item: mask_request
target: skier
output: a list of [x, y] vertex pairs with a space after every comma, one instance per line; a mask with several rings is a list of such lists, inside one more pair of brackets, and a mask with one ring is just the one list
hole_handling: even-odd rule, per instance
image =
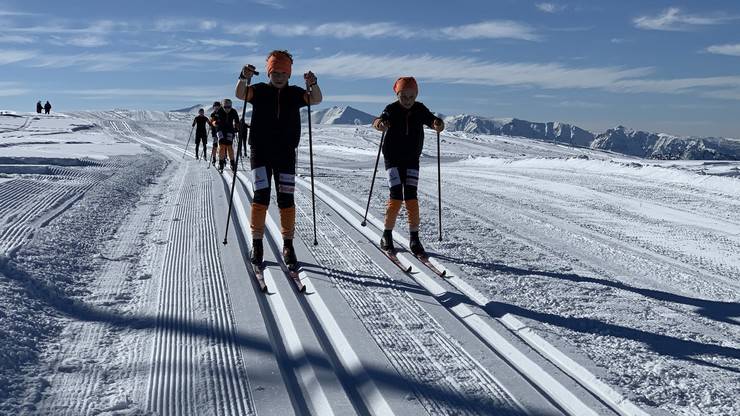
[[216, 157], [218, 153], [218, 143], [217, 130], [218, 132], [217, 124], [216, 115], [218, 111], [221, 107], [221, 103], [218, 101], [213, 102], [213, 110], [210, 115], [210, 119], [211, 133], [213, 143], [212, 147], [211, 156], [211, 164], [216, 165]]
[[261, 265], [263, 260], [263, 241], [265, 220], [270, 199], [270, 189], [273, 178], [277, 191], [277, 202], [280, 209], [281, 232], [283, 237], [283, 247], [282, 254], [285, 264], [292, 270], [297, 269], [297, 260], [293, 244], [295, 229], [295, 211], [294, 196], [296, 161], [296, 149], [299, 143], [301, 131], [300, 109], [308, 104], [319, 104], [322, 100], [322, 95], [317, 83], [317, 77], [310, 71], [304, 74], [304, 80], [311, 93], [300, 87], [288, 84], [293, 62], [292, 56], [287, 51], [275, 50], [268, 54], [266, 68], [270, 83], [260, 83], [247, 87], [254, 72], [253, 66], [244, 65], [236, 87], [236, 96], [252, 104], [251, 132], [248, 142], [250, 146], [250, 162], [254, 191], [254, 198], [251, 208], [251, 229], [253, 241], [252, 263], [257, 266]]
[[219, 143], [219, 171], [222, 173], [226, 163], [226, 156], [228, 155], [232, 171], [235, 171], [237, 166], [234, 157], [233, 142], [236, 132], [239, 127], [239, 116], [236, 110], [232, 106], [232, 101], [228, 98], [223, 100], [222, 106], [215, 113], [215, 118], [217, 130], [217, 135]]
[[46, 101], [45, 105], [44, 106], [45, 114], [49, 114], [52, 107], [49, 101]]
[[384, 223], [384, 232], [380, 242], [381, 248], [391, 253], [395, 251], [392, 232], [402, 203], [405, 202], [408, 217], [410, 236], [410, 248], [413, 254], [420, 257], [425, 257], [426, 253], [419, 239], [420, 216], [417, 195], [420, 159], [424, 141], [423, 125], [433, 128], [438, 132], [444, 131], [444, 121], [433, 115], [425, 105], [416, 101], [419, 86], [413, 77], [401, 77], [395, 83], [393, 88], [398, 100], [386, 106], [381, 115], [373, 121], [373, 126], [380, 131], [385, 131], [385, 139], [382, 149], [390, 190], [390, 195], [386, 208]]
[[204, 158], [205, 160], [205, 155], [207, 143], [207, 132], [206, 125], [209, 124], [209, 119], [204, 114], [204, 109], [202, 108], [198, 110], [198, 115], [194, 119], [192, 125], [194, 128], [197, 124], [195, 136], [195, 153], [196, 159], [200, 159], [199, 148], [202, 139], [203, 144]]
[[36, 105], [36, 112], [39, 114], [41, 114], [43, 109], [43, 107], [41, 103], [41, 101], [38, 101]]

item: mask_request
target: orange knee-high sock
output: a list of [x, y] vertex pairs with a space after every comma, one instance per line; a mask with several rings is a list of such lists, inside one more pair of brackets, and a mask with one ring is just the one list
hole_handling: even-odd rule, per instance
[[413, 199], [411, 200], [406, 200], [405, 202], [408, 215], [409, 229], [410, 232], [419, 232], [420, 220], [419, 204], [417, 199]]
[[386, 230], [392, 230], [394, 229], [397, 217], [402, 205], [402, 201], [395, 199], [389, 199], [387, 203], [384, 224]]
[[251, 208], [251, 231], [253, 239], [262, 239], [264, 235], [265, 223], [268, 206], [256, 203], [252, 203]]
[[281, 232], [284, 239], [293, 239], [295, 232], [295, 220], [296, 210], [294, 206], [289, 208], [281, 208], [280, 210]]

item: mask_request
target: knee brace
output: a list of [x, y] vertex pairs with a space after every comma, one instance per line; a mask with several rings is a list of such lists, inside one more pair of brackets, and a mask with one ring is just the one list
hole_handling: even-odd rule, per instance
[[419, 204], [417, 199], [406, 199], [405, 203], [408, 215], [409, 229], [410, 232], [419, 232], [420, 220]]
[[280, 208], [281, 233], [284, 239], [293, 239], [295, 232], [295, 218], [296, 212], [295, 207], [289, 207], [287, 208]]
[[253, 202], [251, 206], [251, 217], [250, 221], [252, 237], [254, 239], [262, 239], [264, 235], [265, 223], [267, 212], [268, 206], [259, 203]]

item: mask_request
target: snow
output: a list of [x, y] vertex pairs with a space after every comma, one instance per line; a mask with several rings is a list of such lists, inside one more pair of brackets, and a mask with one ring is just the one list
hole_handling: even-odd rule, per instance
[[[479, 414], [525, 408], [539, 415], [558, 411], [538, 395], [564, 388], [585, 411], [608, 415], [608, 408], [584, 390], [607, 391], [651, 414], [702, 415], [740, 414], [740, 221], [740, 161], [661, 161], [532, 139], [459, 131], [442, 133], [443, 242], [437, 241], [436, 135], [429, 133], [423, 150], [420, 189], [423, 242], [454, 278], [445, 281], [423, 271], [404, 276], [372, 246], [379, 228], [355, 228], [361, 216], [350, 206], [365, 207], [380, 134], [366, 125], [339, 125], [356, 116], [346, 107], [317, 112], [313, 133], [317, 187], [318, 246], [312, 246], [310, 184], [300, 179], [296, 197], [301, 258], [311, 264], [301, 275], [309, 290], [305, 300], [295, 293], [276, 265], [268, 266], [269, 294], [255, 293], [245, 269], [246, 246], [236, 234], [222, 245], [229, 179], [220, 177], [203, 162], [181, 157], [193, 114], [132, 110], [62, 114], [0, 112], [0, 413], [140, 414], [147, 412], [191, 414], [261, 414], [267, 406], [288, 414], [303, 406], [346, 414], [356, 408], [390, 409], [401, 414]], [[382, 218], [386, 195], [385, 172], [380, 168], [370, 207], [371, 218]], [[236, 215], [231, 230], [248, 230], [248, 193], [238, 190]], [[298, 174], [308, 174], [308, 139], [305, 125], [299, 153]], [[301, 402], [304, 390], [322, 390], [324, 400]], [[541, 370], [536, 389], [521, 380]], [[403, 242], [406, 218], [403, 212], [396, 229]], [[514, 371], [499, 359], [503, 355], [514, 361]], [[418, 268], [413, 257], [402, 254], [402, 260]], [[362, 379], [352, 396], [344, 391]], [[601, 382], [576, 384], [571, 377]], [[347, 200], [332, 199], [330, 188]], [[562, 133], [568, 129], [557, 123], [551, 127]], [[270, 231], [279, 234], [273, 217]], [[539, 353], [526, 345], [538, 342]]]

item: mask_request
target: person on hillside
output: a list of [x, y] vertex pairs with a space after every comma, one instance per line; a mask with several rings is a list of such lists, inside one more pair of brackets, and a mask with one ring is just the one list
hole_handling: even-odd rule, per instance
[[202, 107], [198, 112], [198, 116], [195, 117], [192, 124], [193, 127], [196, 127], [195, 138], [195, 153], [196, 159], [200, 159], [199, 147], [201, 140], [203, 143], [203, 155], [204, 160], [206, 156], [205, 156], [207, 144], [207, 130], [206, 126], [209, 125], [209, 118], [204, 115], [204, 110]]
[[232, 171], [236, 171], [236, 161], [234, 156], [233, 143], [236, 133], [239, 127], [239, 116], [236, 109], [232, 108], [232, 100], [227, 98], [223, 100], [222, 105], [216, 112], [215, 116], [217, 132], [217, 136], [219, 144], [219, 171], [223, 172], [226, 162], [227, 154], [229, 159]]
[[424, 257], [426, 253], [419, 238], [420, 218], [417, 191], [419, 176], [420, 159], [424, 142], [424, 125], [440, 132], [444, 129], [444, 122], [433, 114], [424, 104], [416, 101], [419, 89], [416, 80], [412, 77], [401, 77], [395, 82], [393, 89], [398, 99], [385, 107], [381, 115], [374, 120], [373, 125], [377, 130], [386, 132], [382, 149], [390, 190], [390, 194], [385, 213], [384, 231], [380, 244], [383, 250], [395, 252], [392, 234], [401, 205], [405, 202], [408, 217], [410, 236], [410, 248], [414, 255]]
[[300, 109], [309, 103], [313, 105], [318, 104], [322, 101], [322, 95], [317, 83], [317, 77], [310, 71], [304, 74], [304, 80], [310, 93], [305, 89], [288, 83], [291, 73], [293, 61], [291, 54], [283, 50], [274, 50], [268, 55], [266, 66], [269, 82], [249, 85], [254, 72], [254, 65], [244, 65], [236, 86], [236, 96], [252, 104], [251, 130], [248, 142], [250, 149], [250, 163], [254, 192], [254, 198], [251, 207], [251, 231], [253, 240], [252, 263], [258, 266], [263, 263], [263, 240], [266, 214], [270, 202], [271, 182], [275, 182], [283, 240], [282, 256], [285, 263], [290, 269], [295, 269], [298, 263], [293, 245], [295, 229], [295, 208], [294, 197], [296, 162], [296, 149], [300, 140], [301, 128]]
[[213, 144], [212, 143], [211, 160], [211, 164], [216, 165], [216, 160], [218, 153], [218, 143], [217, 130], [218, 132], [217, 124], [216, 115], [218, 111], [221, 107], [221, 103], [218, 101], [214, 101], [212, 108], [212, 113], [210, 114], [210, 118], [209, 123], [211, 127], [211, 133]]
[[50, 114], [50, 111], [52, 107], [49, 101], [46, 101], [44, 108], [45, 114]]
[[36, 112], [39, 114], [41, 114], [43, 110], [43, 106], [41, 102], [42, 101], [37, 101], [36, 108]]

